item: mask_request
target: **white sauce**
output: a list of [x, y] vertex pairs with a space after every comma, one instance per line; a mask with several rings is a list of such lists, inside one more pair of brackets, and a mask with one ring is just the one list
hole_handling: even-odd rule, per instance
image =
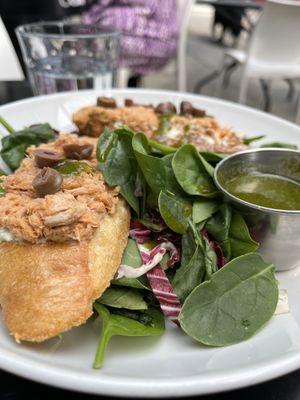
[[13, 235], [8, 229], [4, 228], [0, 228], [0, 242], [6, 242], [15, 241], [15, 237]]
[[275, 314], [282, 314], [289, 313], [289, 306], [287, 290], [285, 289], [280, 289], [279, 291], [279, 295], [277, 307], [275, 311]]

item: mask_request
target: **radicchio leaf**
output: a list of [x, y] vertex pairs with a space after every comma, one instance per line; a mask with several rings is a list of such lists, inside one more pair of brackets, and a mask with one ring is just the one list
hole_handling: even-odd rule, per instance
[[201, 232], [202, 236], [203, 236], [208, 240], [210, 245], [215, 252], [217, 257], [217, 265], [219, 269], [223, 267], [225, 264], [226, 263], [224, 255], [222, 250], [218, 243], [210, 236], [206, 230], [207, 229], [202, 229]]
[[147, 277], [150, 284], [153, 292], [160, 304], [160, 306], [165, 316], [171, 317], [174, 322], [177, 322], [178, 317], [181, 307], [180, 302], [177, 296], [174, 291], [172, 286], [166, 274], [159, 263], [152, 270], [147, 273]]

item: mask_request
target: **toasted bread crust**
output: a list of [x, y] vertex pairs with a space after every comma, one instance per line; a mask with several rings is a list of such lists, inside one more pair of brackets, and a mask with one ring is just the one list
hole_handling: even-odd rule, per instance
[[0, 303], [2, 307], [4, 320], [10, 331], [17, 341], [22, 340], [37, 342], [43, 341], [84, 323], [92, 313], [92, 305], [94, 300], [100, 296], [109, 284], [119, 266], [122, 254], [127, 242], [130, 218], [130, 214], [127, 206], [124, 201], [119, 201], [115, 214], [111, 216], [107, 215], [103, 218], [91, 241], [57, 243], [33, 244], [5, 242], [0, 244]]

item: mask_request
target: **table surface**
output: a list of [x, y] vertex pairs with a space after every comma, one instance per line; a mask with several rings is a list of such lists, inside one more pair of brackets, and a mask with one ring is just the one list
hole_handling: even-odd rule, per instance
[[[250, 387], [234, 391], [207, 396], [198, 396], [203, 400], [273, 400], [300, 400], [300, 370], [299, 370], [274, 380]], [[0, 370], [0, 400], [4, 399], [11, 400], [18, 400], [30, 396], [30, 398], [54, 399], [58, 400], [62, 399], [66, 400], [93, 399], [97, 397], [54, 388], [26, 380]], [[23, 98], [32, 96], [28, 83], [18, 82], [14, 82], [6, 83], [0, 82], [0, 105]]]

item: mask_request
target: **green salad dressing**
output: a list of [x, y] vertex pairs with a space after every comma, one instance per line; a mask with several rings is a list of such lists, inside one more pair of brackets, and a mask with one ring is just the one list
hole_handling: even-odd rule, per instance
[[172, 127], [170, 120], [173, 115], [172, 113], [165, 113], [167, 114], [163, 114], [158, 117], [159, 121], [159, 125], [158, 128], [155, 133], [156, 136], [164, 136]]
[[93, 167], [83, 162], [69, 160], [65, 160], [58, 164], [54, 167], [62, 176], [72, 176], [77, 175], [83, 172], [90, 173], [93, 171]]
[[300, 184], [295, 181], [276, 175], [254, 172], [251, 173], [240, 175], [226, 182], [225, 186], [228, 192], [241, 199], [250, 203], [270, 208], [286, 210], [300, 210]]
[[4, 190], [2, 185], [3, 179], [3, 178], [6, 174], [1, 170], [0, 171], [0, 197], [5, 195], [5, 190]]

